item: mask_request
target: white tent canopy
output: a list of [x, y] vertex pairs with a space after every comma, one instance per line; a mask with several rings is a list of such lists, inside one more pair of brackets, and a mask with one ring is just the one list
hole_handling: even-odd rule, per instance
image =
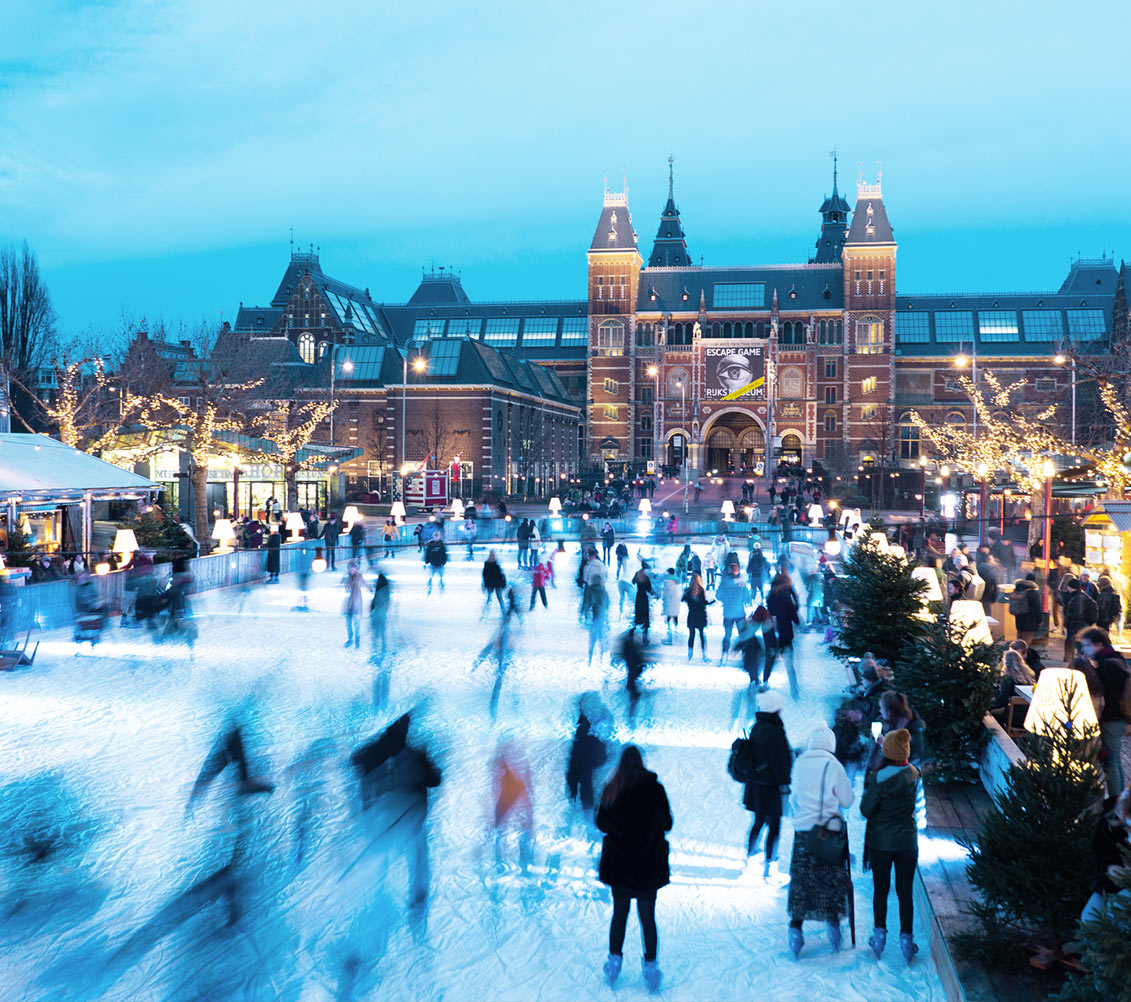
[[102, 500], [134, 495], [141, 496], [161, 489], [161, 485], [42, 435], [9, 433], [0, 435], [0, 505], [6, 505], [13, 501], [57, 501], [61, 503], [80, 503], [88, 493]]

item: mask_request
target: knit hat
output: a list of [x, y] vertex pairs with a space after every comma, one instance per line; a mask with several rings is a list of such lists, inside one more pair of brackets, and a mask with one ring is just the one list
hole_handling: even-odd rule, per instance
[[774, 690], [767, 690], [758, 696], [757, 703], [757, 709], [760, 712], [773, 713], [780, 713], [784, 708], [784, 700], [781, 694]]
[[882, 753], [885, 759], [895, 762], [908, 762], [910, 755], [910, 733], [905, 729], [901, 728], [890, 732], [885, 736], [882, 745]]
[[830, 752], [834, 752], [836, 745], [836, 741], [834, 733], [825, 725], [823, 724], [813, 730], [808, 737], [807, 745], [809, 750], [822, 750]]

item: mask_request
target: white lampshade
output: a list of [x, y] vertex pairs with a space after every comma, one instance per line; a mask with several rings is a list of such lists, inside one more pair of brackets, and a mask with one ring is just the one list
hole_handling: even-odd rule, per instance
[[651, 501], [646, 497], [641, 499], [638, 505], [638, 509], [642, 515], [651, 515], [652, 507]]
[[464, 514], [464, 506], [462, 500], [459, 498], [454, 498], [451, 504], [452, 512], [454, 518], [459, 519], [463, 518]]
[[724, 521], [732, 521], [735, 512], [735, 508], [732, 500], [726, 499], [722, 502], [721, 511], [724, 517]]
[[819, 503], [814, 502], [809, 506], [807, 516], [810, 524], [815, 525], [819, 524], [824, 517], [824, 513], [822, 507]]
[[897, 544], [888, 544], [888, 553], [893, 556], [901, 558], [901, 559], [906, 557], [906, 552], [904, 546]]
[[230, 519], [224, 518], [216, 520], [211, 534], [211, 538], [216, 539], [221, 545], [221, 547], [230, 547], [231, 543], [237, 538]]
[[135, 534], [132, 529], [118, 529], [116, 533], [114, 543], [112, 548], [114, 552], [118, 553], [124, 556], [128, 556], [139, 549]]
[[297, 540], [301, 532], [305, 531], [306, 525], [300, 514], [296, 512], [290, 512], [285, 515], [284, 528], [291, 533], [292, 540]]
[[548, 509], [553, 515], [557, 516], [562, 509], [562, 504], [559, 497], [556, 495], [550, 498], [548, 505]]
[[993, 637], [981, 602], [973, 600], [957, 600], [951, 603], [949, 616], [950, 622], [964, 634], [963, 643], [968, 647], [981, 643], [993, 644]]
[[[342, 518], [345, 523], [350, 526], [362, 520], [362, 516], [358, 509], [355, 505], [349, 505], [344, 509]], [[288, 523], [288, 528], [291, 527]]]
[[406, 513], [406, 509], [403, 501], [397, 500], [392, 503], [390, 511], [390, 515], [399, 522], [404, 520]]
[[937, 575], [933, 569], [928, 567], [915, 567], [911, 573], [911, 579], [924, 582], [926, 589], [923, 599], [926, 603], [934, 602], [940, 602], [944, 599]]
[[1096, 727], [1098, 723], [1084, 673], [1066, 668], [1045, 668], [1039, 675], [1031, 703], [1024, 721], [1024, 728], [1034, 734], [1048, 734], [1057, 728], [1063, 728], [1069, 720], [1078, 734], [1088, 727]]

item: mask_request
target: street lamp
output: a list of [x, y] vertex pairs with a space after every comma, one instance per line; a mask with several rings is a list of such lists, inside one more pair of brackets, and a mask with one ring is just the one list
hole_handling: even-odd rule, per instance
[[[339, 344], [334, 344], [331, 350], [331, 381], [330, 396], [331, 410], [329, 416], [330, 446], [334, 446], [334, 410], [337, 364], [337, 356], [339, 351], [343, 346]], [[347, 357], [341, 364], [342, 371], [347, 374], [353, 371], [354, 366], [351, 360]]]
[[1046, 615], [1050, 612], [1048, 579], [1051, 568], [1051, 514], [1052, 492], [1052, 479], [1055, 473], [1055, 465], [1051, 459], [1045, 459], [1042, 470], [1044, 477], [1044, 510], [1043, 543], [1045, 566], [1045, 573], [1042, 588], [1042, 612]]
[[[402, 357], [402, 394], [401, 437], [400, 461], [402, 469], [402, 493], [404, 488], [403, 484], [404, 468], [406, 461], [406, 412], [408, 353], [410, 346], [419, 346], [420, 342], [415, 336], [410, 338], [404, 343]], [[413, 368], [417, 373], [424, 371], [427, 362], [419, 356], [413, 360]]]
[[976, 442], [977, 438], [978, 416], [977, 393], [977, 360], [976, 347], [972, 347], [969, 359], [965, 354], [959, 354], [954, 360], [954, 365], [959, 368], [964, 368], [970, 361], [972, 368], [972, 381], [975, 392], [975, 399], [973, 402], [973, 437]]
[[1071, 368], [1071, 441], [1074, 446], [1076, 443], [1076, 389], [1077, 385], [1076, 370], [1076, 361], [1075, 356], [1068, 356], [1062, 353], [1058, 353], [1054, 358], [1055, 364], [1060, 365], [1070, 364]]
[[653, 451], [654, 463], [659, 459], [659, 437], [660, 432], [658, 416], [659, 412], [658, 378], [659, 368], [655, 364], [647, 367], [646, 374], [653, 379]]
[[921, 471], [920, 513], [921, 520], [925, 513], [925, 497], [926, 469], [928, 462], [926, 455], [920, 455], [919, 459], [919, 463]]

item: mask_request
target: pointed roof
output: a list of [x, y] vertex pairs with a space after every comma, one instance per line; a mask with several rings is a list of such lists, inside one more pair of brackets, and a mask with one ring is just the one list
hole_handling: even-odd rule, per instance
[[839, 193], [837, 183], [837, 161], [834, 153], [833, 181], [832, 194], [825, 197], [821, 205], [822, 227], [816, 242], [816, 252], [810, 263], [823, 263], [840, 262], [847, 229], [848, 214], [851, 206]]
[[470, 300], [462, 288], [459, 275], [453, 270], [441, 268], [437, 271], [422, 275], [421, 283], [408, 301], [409, 305], [454, 305], [469, 304]]
[[638, 251], [637, 241], [628, 206], [626, 190], [620, 194], [605, 190], [602, 212], [589, 251], [594, 252], [613, 251], [617, 252]]
[[674, 188], [673, 159], [669, 156], [669, 195], [661, 216], [660, 224], [648, 262], [648, 267], [676, 267], [690, 265], [690, 258], [680, 220], [678, 209], [674, 201]]
[[845, 198], [838, 193], [837, 168], [837, 161], [834, 154], [833, 181], [832, 192], [831, 196], [826, 196], [820, 208], [820, 212], [823, 217], [833, 212], [838, 212], [847, 213], [851, 207]]
[[850, 228], [845, 241], [846, 244], [866, 244], [882, 245], [895, 243], [895, 238], [884, 207], [880, 179], [874, 184], [866, 184], [860, 179], [857, 185], [857, 201]]

